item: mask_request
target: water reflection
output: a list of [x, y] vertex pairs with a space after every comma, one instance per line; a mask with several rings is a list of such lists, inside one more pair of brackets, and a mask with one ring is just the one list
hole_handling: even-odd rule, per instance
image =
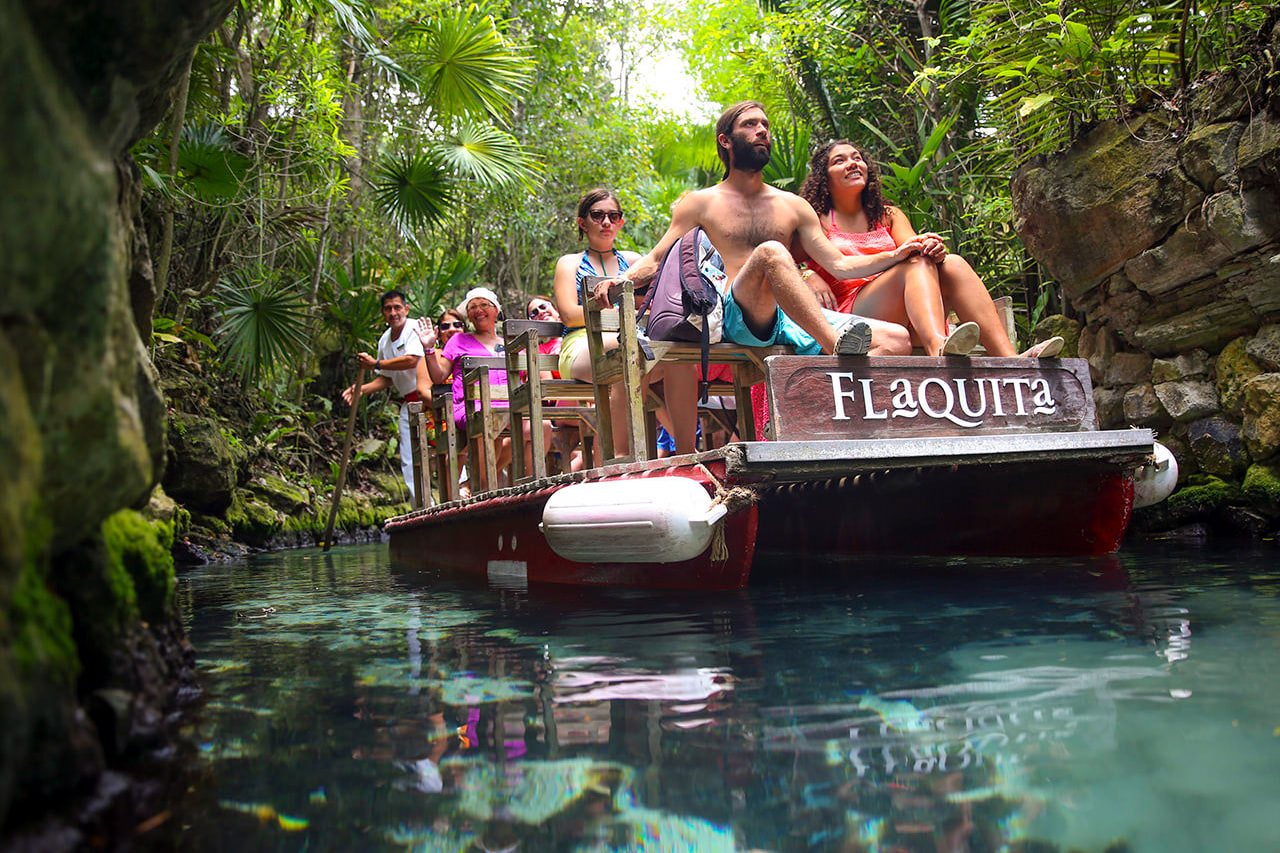
[[1203, 570], [1192, 587], [1170, 587], [1165, 563], [1126, 559], [1045, 562], [946, 560], [765, 567], [748, 591], [697, 596], [558, 588], [490, 589], [439, 579], [413, 586], [389, 574], [382, 548], [277, 555], [247, 567], [210, 568], [183, 578], [182, 591], [209, 698], [191, 732], [200, 749], [197, 783], [179, 811], [178, 841], [188, 849], [452, 850], [893, 851], [1079, 850], [1266, 848], [1275, 751], [1276, 681], [1260, 678], [1277, 667], [1277, 612], [1272, 571]]

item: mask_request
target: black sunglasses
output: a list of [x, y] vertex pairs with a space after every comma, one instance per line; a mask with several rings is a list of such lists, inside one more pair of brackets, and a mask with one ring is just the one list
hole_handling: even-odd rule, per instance
[[455, 328], [460, 329], [464, 328], [464, 323], [460, 321], [450, 321], [448, 322], [441, 322], [437, 325], [442, 329]]
[[619, 210], [602, 210], [594, 209], [589, 211], [589, 215], [592, 220], [598, 223], [603, 223], [606, 218], [613, 223], [617, 223], [623, 220], [623, 213]]
[[552, 306], [547, 303], [536, 303], [528, 308], [528, 317], [532, 319], [543, 313], [548, 313], [552, 311]]

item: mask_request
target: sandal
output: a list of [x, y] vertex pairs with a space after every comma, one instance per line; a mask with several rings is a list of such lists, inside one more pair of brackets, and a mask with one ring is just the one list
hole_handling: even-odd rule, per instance
[[946, 338], [939, 354], [943, 356], [966, 356], [979, 344], [980, 334], [979, 326], [973, 322], [966, 322], [957, 326]]
[[858, 317], [853, 316], [841, 326], [836, 328], [837, 337], [834, 349], [834, 355], [866, 355], [870, 349], [872, 334], [870, 325], [864, 320]]
[[1036, 344], [1021, 354], [1022, 357], [1031, 358], [1053, 358], [1059, 355], [1062, 351], [1066, 341], [1060, 336], [1054, 336], [1046, 340]]

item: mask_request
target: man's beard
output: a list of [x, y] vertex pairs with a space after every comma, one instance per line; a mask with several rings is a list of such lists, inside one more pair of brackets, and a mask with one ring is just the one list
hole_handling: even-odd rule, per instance
[[752, 143], [734, 134], [731, 138], [731, 150], [733, 167], [746, 172], [759, 172], [771, 161], [771, 143], [767, 143], [765, 150], [760, 150]]

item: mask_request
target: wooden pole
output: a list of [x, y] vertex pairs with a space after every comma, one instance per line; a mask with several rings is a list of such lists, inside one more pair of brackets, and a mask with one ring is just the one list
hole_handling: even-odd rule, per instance
[[366, 369], [362, 367], [358, 369], [344, 443], [339, 473], [334, 493], [322, 547], [326, 553], [332, 545], [332, 537], [341, 496], [344, 489], [347, 474], [355, 422], [361, 397], [361, 389]]

